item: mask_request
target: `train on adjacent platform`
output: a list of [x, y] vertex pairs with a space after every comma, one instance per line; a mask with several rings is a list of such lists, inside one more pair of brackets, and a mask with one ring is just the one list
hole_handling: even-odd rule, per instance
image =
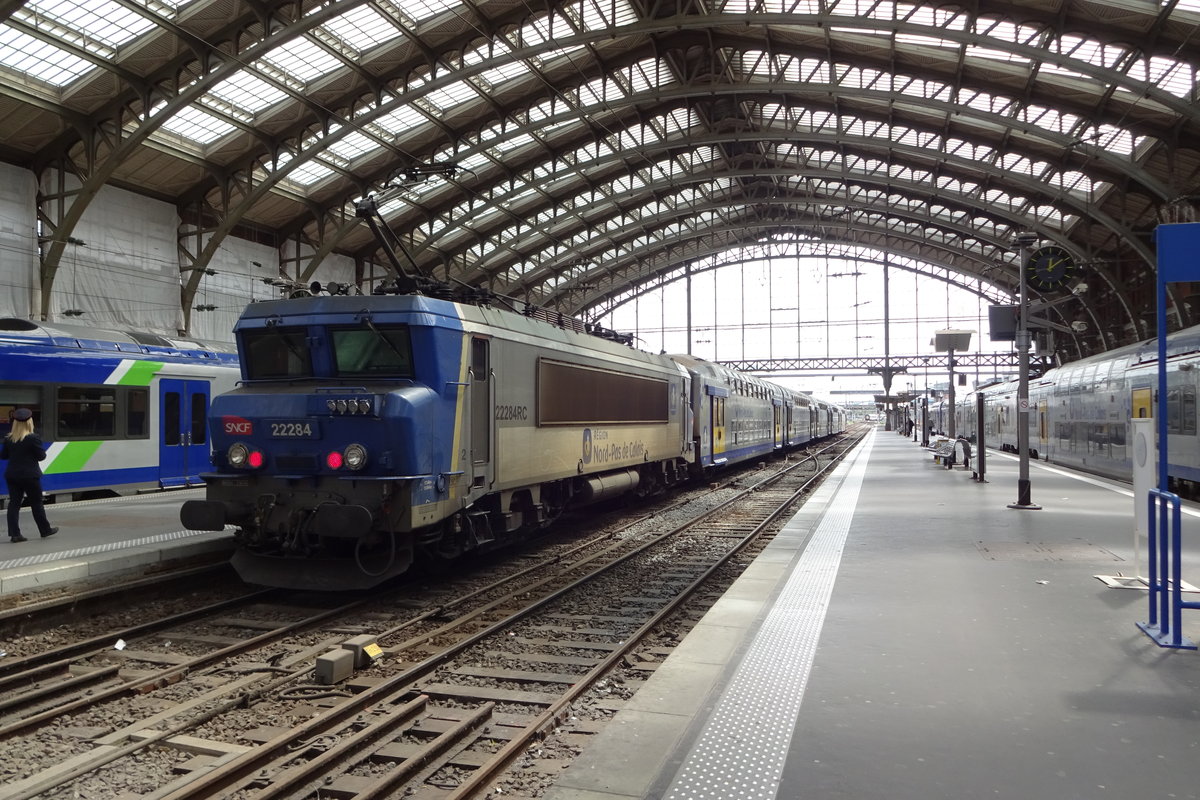
[[[1152, 339], [1057, 367], [1029, 381], [1029, 456], [1123, 481], [1132, 480], [1131, 418], [1153, 418], [1157, 412], [1158, 372], [1157, 340]], [[1162, 406], [1167, 416], [1170, 485], [1187, 498], [1200, 496], [1200, 434], [1197, 423], [1197, 396], [1200, 391], [1200, 327], [1193, 327], [1167, 336], [1167, 398]], [[983, 386], [955, 403], [955, 426], [958, 434], [977, 440], [977, 393], [984, 395], [984, 442], [989, 447], [1017, 453], [1017, 381], [1011, 380]], [[935, 431], [948, 431], [948, 403], [941, 401], [930, 405], [931, 422]]]
[[[10, 412], [21, 406], [32, 409], [38, 434], [48, 446], [42, 486], [49, 499], [79, 499], [201, 484], [200, 474], [211, 467], [206, 421], [210, 396], [232, 388], [240, 377], [234, 346], [127, 330], [107, 330], [81, 325], [32, 322], [24, 319], [0, 318], [0, 437], [8, 434]], [[0, 476], [0, 500], [7, 500], [8, 489]]]
[[237, 387], [213, 399], [209, 420], [215, 470], [205, 475], [207, 499], [185, 502], [180, 515], [188, 529], [236, 528], [235, 568], [247, 582], [264, 585], [331, 590], [366, 589], [408, 570], [417, 558], [451, 559], [469, 551], [482, 552], [553, 521], [565, 509], [627, 494], [650, 495], [727, 464], [762, 458], [844, 430], [847, 416], [840, 407], [697, 358], [649, 354], [629, 346], [628, 338], [531, 306], [460, 290], [441, 294], [398, 286], [370, 296], [322, 295], [256, 303], [246, 308], [235, 328], [243, 379]]

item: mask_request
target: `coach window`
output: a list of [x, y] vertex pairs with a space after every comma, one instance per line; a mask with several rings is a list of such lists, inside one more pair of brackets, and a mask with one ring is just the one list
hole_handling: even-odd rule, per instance
[[1190, 386], [1169, 388], [1167, 395], [1167, 414], [1168, 432], [1173, 434], [1190, 435], [1195, 435], [1197, 431], [1196, 420], [1196, 400], [1195, 389]]
[[7, 435], [10, 430], [10, 413], [19, 407], [28, 408], [33, 411], [35, 424], [42, 433], [49, 433], [45, 427], [48, 421], [43, 419], [41, 393], [40, 387], [5, 385], [0, 385], [0, 438]]
[[207, 398], [205, 394], [197, 392], [191, 396], [191, 421], [190, 444], [197, 445], [205, 444], [207, 440], [206, 436]]
[[84, 438], [92, 439], [101, 438], [111, 438], [115, 436], [116, 409], [116, 399], [114, 389], [110, 387], [85, 388], [79, 387], [60, 387], [58, 391], [57, 406], [57, 436], [61, 439]]
[[163, 422], [162, 439], [164, 444], [171, 446], [179, 445], [182, 440], [182, 434], [180, 422], [180, 408], [181, 400], [179, 391], [164, 392], [162, 414]]
[[130, 389], [126, 398], [127, 403], [126, 412], [126, 437], [131, 438], [148, 438], [149, 433], [148, 426], [148, 411], [149, 407], [148, 390], [144, 389]]

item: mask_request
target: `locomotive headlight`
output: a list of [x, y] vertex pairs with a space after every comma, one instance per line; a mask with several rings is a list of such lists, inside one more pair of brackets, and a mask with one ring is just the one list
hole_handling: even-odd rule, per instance
[[333, 399], [327, 399], [326, 404], [327, 408], [331, 413], [336, 411], [337, 407], [337, 402]]
[[345, 466], [352, 470], [357, 470], [361, 469], [366, 465], [367, 459], [367, 452], [365, 447], [356, 443], [348, 446], [343, 453]]
[[339, 399], [336, 401], [338, 413], [346, 413], [348, 409], [348, 401], [345, 399]]
[[241, 443], [236, 443], [229, 448], [227, 454], [228, 460], [231, 466], [238, 467], [245, 467], [249, 453], [249, 448], [245, 445]]

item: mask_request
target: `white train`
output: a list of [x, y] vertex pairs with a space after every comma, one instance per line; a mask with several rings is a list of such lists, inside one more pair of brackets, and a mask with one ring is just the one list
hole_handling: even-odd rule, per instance
[[[1029, 448], [1031, 457], [1126, 481], [1131, 479], [1130, 419], [1157, 415], [1158, 367], [1157, 340], [1150, 340], [1064, 365], [1029, 381]], [[1197, 428], [1197, 397], [1200, 379], [1200, 326], [1167, 336], [1167, 396], [1162, 406], [1167, 417], [1170, 484], [1181, 495], [1195, 497], [1200, 489], [1200, 439]], [[977, 441], [976, 393], [984, 395], [983, 432], [986, 446], [1017, 453], [1017, 382], [1013, 380], [982, 387], [955, 400], [955, 433]], [[945, 400], [930, 404], [931, 423], [935, 432], [948, 432], [947, 405]]]

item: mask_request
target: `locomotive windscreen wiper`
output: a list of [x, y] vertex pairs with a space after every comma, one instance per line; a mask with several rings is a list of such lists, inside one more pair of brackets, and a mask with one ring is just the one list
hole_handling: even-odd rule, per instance
[[[270, 324], [262, 329], [245, 332], [245, 360], [249, 377], [253, 379], [267, 379], [311, 377], [312, 367], [307, 351], [295, 340], [296, 335], [303, 336], [303, 332], [295, 329], [283, 329]], [[279, 348], [276, 339], [282, 339], [286, 351]], [[290, 357], [284, 353], [290, 353]]]
[[275, 326], [270, 326], [267, 330], [276, 336], [283, 339], [284, 344], [292, 354], [302, 363], [307, 362], [307, 357], [305, 352], [294, 344], [290, 336], [284, 334], [282, 330]]
[[377, 328], [369, 316], [363, 316], [361, 319], [362, 323], [370, 329], [375, 335], [379, 339], [384, 342], [393, 353], [399, 357], [401, 363], [407, 363], [409, 360], [409, 355], [401, 351], [392, 341], [392, 340]]

